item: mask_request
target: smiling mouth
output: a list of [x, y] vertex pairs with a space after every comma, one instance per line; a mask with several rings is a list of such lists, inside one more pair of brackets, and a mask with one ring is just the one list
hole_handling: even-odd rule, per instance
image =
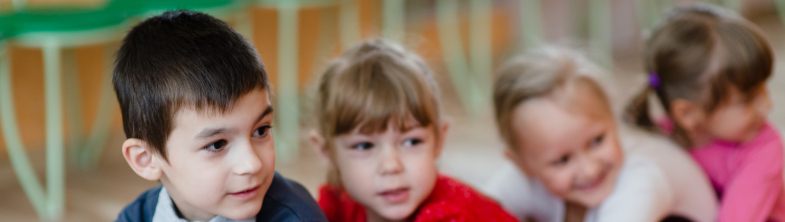
[[408, 198], [410, 189], [408, 187], [404, 187], [402, 188], [398, 188], [387, 190], [383, 192], [378, 193], [378, 195], [388, 202], [394, 204], [405, 202]]
[[575, 187], [578, 190], [585, 191], [589, 191], [594, 190], [602, 185], [606, 178], [608, 174], [607, 170], [606, 172], [604, 172], [593, 181], [589, 183], [580, 184]]
[[256, 195], [261, 185], [259, 185], [252, 187], [252, 188], [241, 191], [240, 192], [230, 193], [231, 196], [238, 197], [243, 199], [252, 197]]

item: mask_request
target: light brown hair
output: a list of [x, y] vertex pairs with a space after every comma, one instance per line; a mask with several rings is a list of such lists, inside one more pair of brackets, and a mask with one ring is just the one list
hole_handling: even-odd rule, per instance
[[499, 132], [502, 138], [511, 149], [516, 145], [512, 124], [514, 110], [520, 105], [533, 99], [546, 97], [559, 93], [573, 94], [561, 98], [568, 98], [572, 101], [575, 95], [584, 92], [596, 97], [602, 110], [612, 115], [608, 98], [601, 86], [596, 80], [601, 72], [599, 68], [577, 52], [562, 48], [550, 47], [544, 47], [532, 51], [528, 53], [505, 62], [496, 72], [497, 77], [493, 89], [493, 97], [495, 116]]
[[[660, 84], [651, 84], [643, 89], [627, 107], [627, 119], [644, 128], [652, 130], [656, 129], [649, 113], [648, 96], [653, 91], [669, 116], [671, 102], [677, 99], [684, 99], [701, 105], [708, 114], [728, 100], [728, 87], [735, 87], [747, 96], [768, 79], [772, 71], [773, 54], [770, 45], [755, 25], [727, 10], [707, 4], [696, 4], [686, 7], [678, 8], [671, 12], [659, 26], [655, 28], [647, 42], [645, 54], [645, 67], [647, 75], [656, 75]], [[674, 135], [678, 141], [689, 144], [682, 127], [675, 124]]]
[[349, 133], [358, 128], [361, 133], [385, 132], [389, 123], [402, 130], [406, 130], [414, 126], [404, 125], [407, 118], [414, 118], [420, 126], [433, 126], [436, 136], [441, 136], [438, 129], [441, 122], [440, 103], [438, 87], [429, 69], [420, 57], [389, 41], [381, 39], [367, 40], [349, 49], [340, 57], [333, 62], [322, 75], [318, 85], [315, 108], [319, 133], [325, 138], [325, 144], [330, 148], [334, 136]]

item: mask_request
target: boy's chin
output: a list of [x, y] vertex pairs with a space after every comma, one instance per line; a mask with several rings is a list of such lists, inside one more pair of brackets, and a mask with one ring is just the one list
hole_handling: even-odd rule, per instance
[[236, 207], [229, 209], [231, 211], [225, 213], [221, 216], [234, 220], [243, 220], [255, 217], [260, 211], [263, 204], [261, 200], [257, 203], [247, 203], [242, 206]]

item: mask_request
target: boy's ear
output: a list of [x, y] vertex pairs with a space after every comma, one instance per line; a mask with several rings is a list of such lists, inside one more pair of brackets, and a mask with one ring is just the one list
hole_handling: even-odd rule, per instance
[[448, 131], [451, 124], [451, 119], [447, 118], [446, 118], [442, 120], [438, 130], [439, 130], [440, 134], [439, 138], [437, 138], [436, 154], [435, 157], [438, 158], [442, 152]]
[[159, 164], [156, 164], [158, 158], [152, 153], [151, 147], [145, 141], [138, 139], [132, 138], [125, 141], [122, 146], [122, 152], [125, 159], [134, 172], [138, 174], [142, 178], [153, 181], [161, 179], [162, 171]]
[[673, 119], [674, 123], [688, 131], [693, 131], [697, 128], [699, 123], [703, 117], [703, 112], [699, 107], [692, 103], [684, 99], [676, 99], [670, 103], [670, 115]]
[[504, 153], [505, 157], [516, 165], [516, 167], [520, 170], [526, 175], [531, 177], [532, 175], [527, 172], [527, 168], [520, 156], [509, 148], [505, 148]]
[[315, 130], [311, 130], [309, 133], [309, 139], [311, 142], [314, 150], [321, 161], [325, 166], [332, 167], [332, 162], [330, 158], [330, 153], [328, 149], [327, 148], [325, 139]]

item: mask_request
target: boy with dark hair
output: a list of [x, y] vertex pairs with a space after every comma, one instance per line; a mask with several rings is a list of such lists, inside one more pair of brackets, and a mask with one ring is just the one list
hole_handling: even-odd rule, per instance
[[271, 128], [273, 111], [267, 91], [270, 87], [264, 67], [255, 50], [248, 42], [223, 22], [202, 13], [186, 11], [170, 11], [142, 22], [128, 33], [118, 53], [113, 81], [122, 114], [124, 130], [128, 139], [123, 143], [122, 152], [130, 167], [140, 176], [148, 180], [158, 180], [163, 184], [146, 191], [120, 213], [118, 221], [304, 221], [326, 221], [323, 213], [310, 195], [300, 184], [282, 177], [274, 171], [275, 155]]

